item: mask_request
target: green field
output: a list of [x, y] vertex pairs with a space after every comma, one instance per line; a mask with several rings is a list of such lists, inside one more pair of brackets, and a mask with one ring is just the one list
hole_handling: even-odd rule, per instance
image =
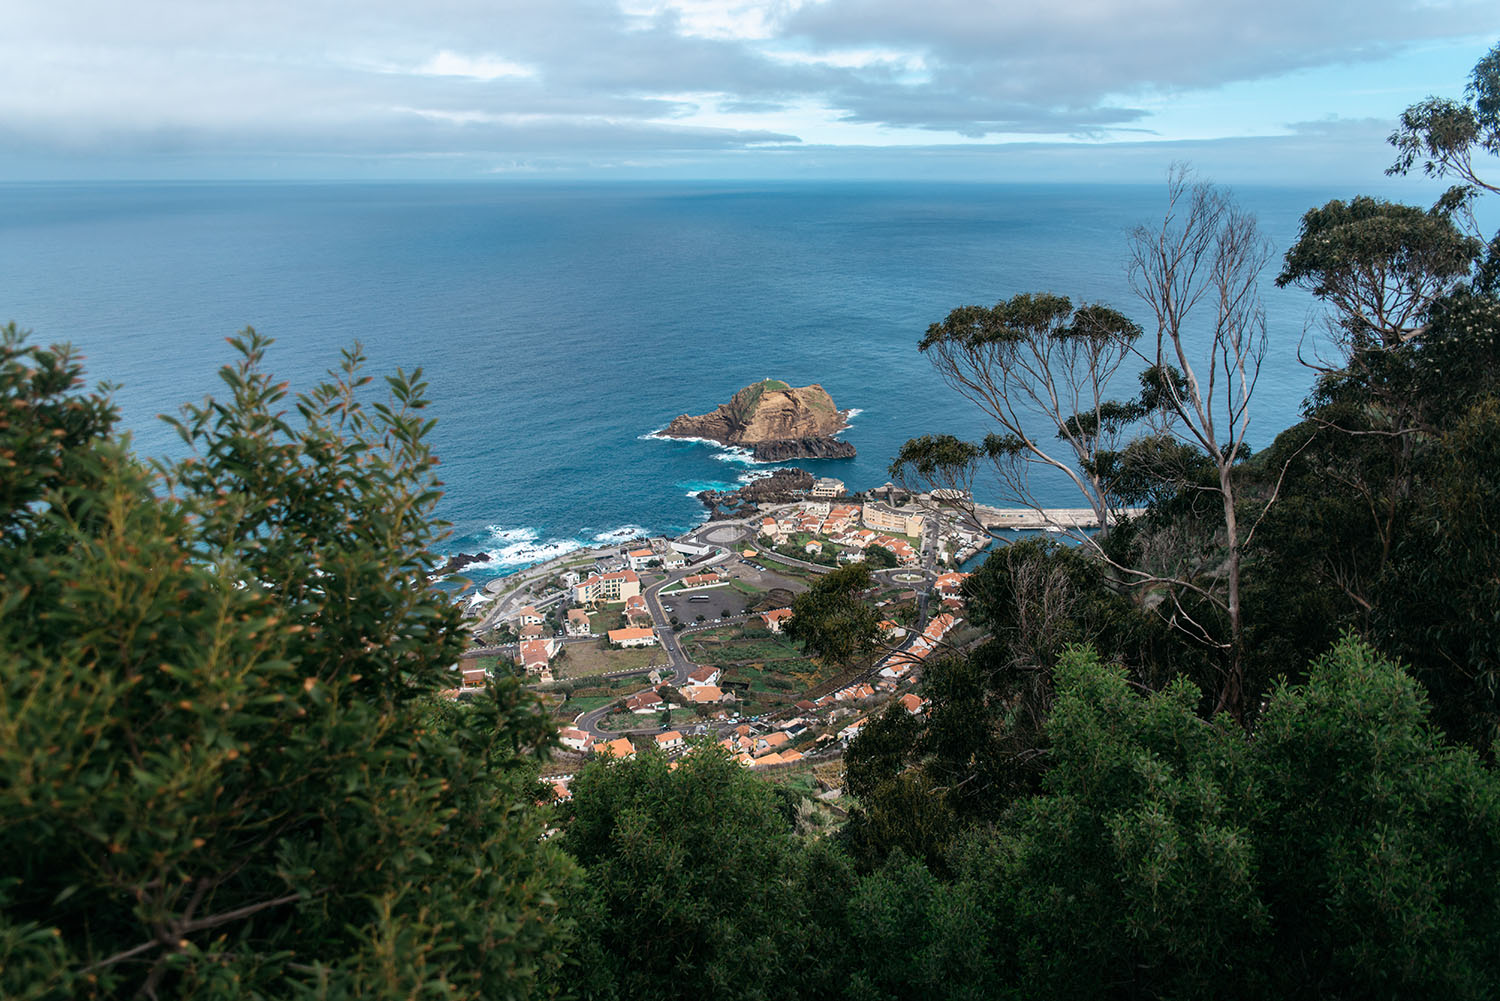
[[624, 602], [606, 605], [598, 610], [589, 614], [589, 619], [592, 632], [596, 635], [602, 636], [609, 631], [623, 627], [623, 613]]
[[790, 641], [775, 637], [759, 638], [744, 638], [739, 626], [730, 627], [737, 635], [721, 639], [713, 636], [724, 631], [716, 630], [692, 635], [683, 642], [684, 650], [695, 662], [718, 665], [749, 661], [802, 660], [802, 655]]
[[789, 564], [779, 559], [775, 556], [760, 552], [756, 561], [771, 571], [791, 577], [806, 580], [813, 574], [805, 568]]
[[[660, 725], [660, 712], [653, 712], [649, 714], [637, 714], [629, 712], [611, 713], [601, 718], [598, 724], [598, 729], [617, 732], [621, 731], [656, 727]], [[674, 719], [683, 717], [681, 712], [672, 713]]]
[[748, 684], [750, 691], [794, 701], [796, 694], [807, 687], [799, 680], [816, 674], [818, 668], [813, 663], [802, 658], [735, 665], [724, 669], [724, 683]]
[[560, 707], [559, 714], [566, 716], [571, 719], [582, 713], [591, 711], [607, 705], [620, 697], [616, 695], [599, 695], [570, 698]]
[[748, 687], [748, 698], [753, 704], [741, 709], [752, 712], [795, 701], [803, 691], [820, 681], [826, 672], [804, 656], [793, 643], [783, 637], [764, 633], [747, 637], [742, 626], [734, 625], [694, 634], [683, 640], [684, 652], [696, 662], [721, 667], [724, 672], [724, 683]]
[[645, 667], [653, 663], [653, 659], [662, 664], [666, 659], [664, 651], [658, 646], [617, 650], [609, 650], [604, 638], [593, 642], [583, 642], [568, 644], [566, 657], [555, 658], [552, 665], [555, 676], [563, 678], [577, 678]]
[[483, 656], [468, 658], [461, 658], [460, 663], [461, 667], [467, 668], [474, 667], [480, 667], [492, 673], [499, 665], [501, 659], [495, 655], [485, 655]]

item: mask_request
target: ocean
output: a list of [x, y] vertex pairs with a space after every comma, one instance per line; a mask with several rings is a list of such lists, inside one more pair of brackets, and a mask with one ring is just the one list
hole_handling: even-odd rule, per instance
[[[358, 339], [374, 374], [421, 367], [429, 386], [445, 491], [438, 514], [453, 525], [445, 550], [490, 553], [492, 560], [467, 571], [481, 581], [578, 547], [644, 533], [680, 533], [704, 519], [696, 491], [729, 488], [764, 469], [738, 450], [651, 437], [677, 414], [708, 412], [742, 386], [766, 377], [825, 386], [839, 406], [857, 411], [844, 437], [858, 448], [857, 458], [801, 463], [857, 489], [881, 485], [902, 442], [925, 432], [980, 437], [989, 429], [982, 415], [941, 381], [916, 346], [927, 326], [960, 304], [988, 304], [1022, 291], [1047, 291], [1110, 304], [1145, 322], [1124, 274], [1128, 231], [1161, 218], [1165, 186], [764, 183], [506, 184], [0, 184], [0, 321], [12, 319], [44, 342], [71, 341], [85, 354], [89, 378], [109, 381], [139, 452], [178, 455], [182, 446], [156, 415], [220, 389], [215, 371], [234, 357], [224, 339], [249, 324], [275, 339], [268, 367], [306, 389]], [[1274, 289], [1275, 262], [1263, 282], [1271, 345], [1256, 392], [1251, 442], [1259, 448], [1296, 420], [1313, 378], [1296, 353], [1316, 306], [1304, 293]], [[1353, 190], [1240, 188], [1280, 255], [1294, 238], [1303, 211]], [[1040, 490], [1048, 504], [1079, 504], [1060, 481]], [[975, 493], [997, 504], [1006, 498], [981, 480]]]

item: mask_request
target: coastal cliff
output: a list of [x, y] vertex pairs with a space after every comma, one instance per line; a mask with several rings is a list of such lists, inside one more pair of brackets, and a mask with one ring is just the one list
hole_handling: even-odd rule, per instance
[[674, 419], [660, 434], [667, 437], [700, 438], [751, 449], [757, 461], [783, 461], [805, 458], [845, 458], [855, 456], [854, 446], [833, 437], [847, 425], [848, 411], [839, 410], [828, 393], [818, 384], [795, 388], [780, 380], [767, 379], [737, 391], [729, 402], [704, 415], [682, 415]]

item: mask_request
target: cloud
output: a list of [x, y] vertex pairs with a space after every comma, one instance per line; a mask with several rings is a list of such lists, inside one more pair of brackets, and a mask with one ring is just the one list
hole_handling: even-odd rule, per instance
[[[810, 146], [930, 145], [1028, 137], [1114, 139], [1157, 128], [1161, 109], [1182, 97], [1302, 69], [1379, 60], [1424, 42], [1500, 30], [1500, 11], [1491, 4], [1413, 0], [1231, 0], [1205, 5], [1195, 0], [1058, 0], [1048, 5], [939, 0], [437, 0], [417, 8], [407, 0], [364, 0], [355, 8], [328, 0], [229, 0], [191, 5], [175, 0], [21, 0], [0, 6], [0, 129], [14, 158], [107, 157], [114, 151], [225, 155], [261, 150], [416, 158], [493, 154], [542, 164], [549, 149], [570, 156], [593, 145], [596, 162], [622, 163], [619, 152], [741, 151], [768, 143]], [[1342, 107], [1308, 92], [1271, 121], [1314, 122]]]
[[844, 87], [838, 98], [851, 119], [983, 135], [1108, 126], [1141, 117], [1122, 113], [1140, 98], [1270, 77], [1310, 67], [1381, 59], [1414, 42], [1500, 28], [1500, 9], [1476, 3], [1430, 4], [1412, 0], [1223, 0], [1209, 5], [1196, 0], [1156, 0], [1148, 6], [1132, 0], [1077, 0], [1043, 4], [973, 3], [968, 0], [832, 0], [793, 12], [783, 26], [785, 34], [818, 51], [877, 49], [888, 46], [922, 54], [926, 79], [903, 87]]
[[1287, 131], [1295, 135], [1356, 140], [1376, 140], [1375, 145], [1381, 145], [1392, 129], [1392, 122], [1386, 119], [1366, 118], [1350, 119], [1331, 116], [1323, 119], [1285, 123]]
[[423, 75], [464, 77], [482, 81], [488, 81], [512, 77], [532, 77], [536, 75], [535, 69], [492, 55], [468, 56], [444, 49], [416, 68], [412, 72]]
[[907, 73], [919, 73], [925, 69], [925, 61], [921, 53], [888, 48], [837, 49], [814, 52], [795, 49], [780, 49], [768, 47], [761, 50], [766, 57], [776, 62], [798, 65], [818, 65], [846, 69], [892, 68]]
[[806, 6], [814, 5], [825, 0], [697, 0], [622, 0], [619, 8], [638, 26], [665, 25], [685, 36], [713, 39], [756, 40], [775, 37], [780, 25], [789, 15]]

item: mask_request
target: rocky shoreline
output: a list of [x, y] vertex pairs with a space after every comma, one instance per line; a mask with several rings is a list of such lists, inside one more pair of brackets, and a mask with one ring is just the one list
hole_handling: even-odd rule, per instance
[[709, 508], [709, 521], [728, 520], [742, 517], [753, 513], [757, 504], [782, 503], [793, 501], [812, 487], [815, 478], [812, 473], [796, 468], [780, 468], [772, 471], [771, 476], [753, 481], [733, 491], [720, 491], [706, 490], [697, 494], [698, 499]]
[[473, 554], [461, 552], [449, 557], [443, 565], [435, 569], [429, 576], [434, 579], [438, 579], [459, 573], [467, 567], [473, 564], [488, 562], [493, 558], [489, 553], [481, 553]]
[[753, 458], [758, 461], [780, 462], [802, 459], [828, 459], [851, 458], [856, 455], [855, 447], [850, 443], [828, 436], [811, 436], [798, 438], [764, 441], [755, 443], [752, 448]]

